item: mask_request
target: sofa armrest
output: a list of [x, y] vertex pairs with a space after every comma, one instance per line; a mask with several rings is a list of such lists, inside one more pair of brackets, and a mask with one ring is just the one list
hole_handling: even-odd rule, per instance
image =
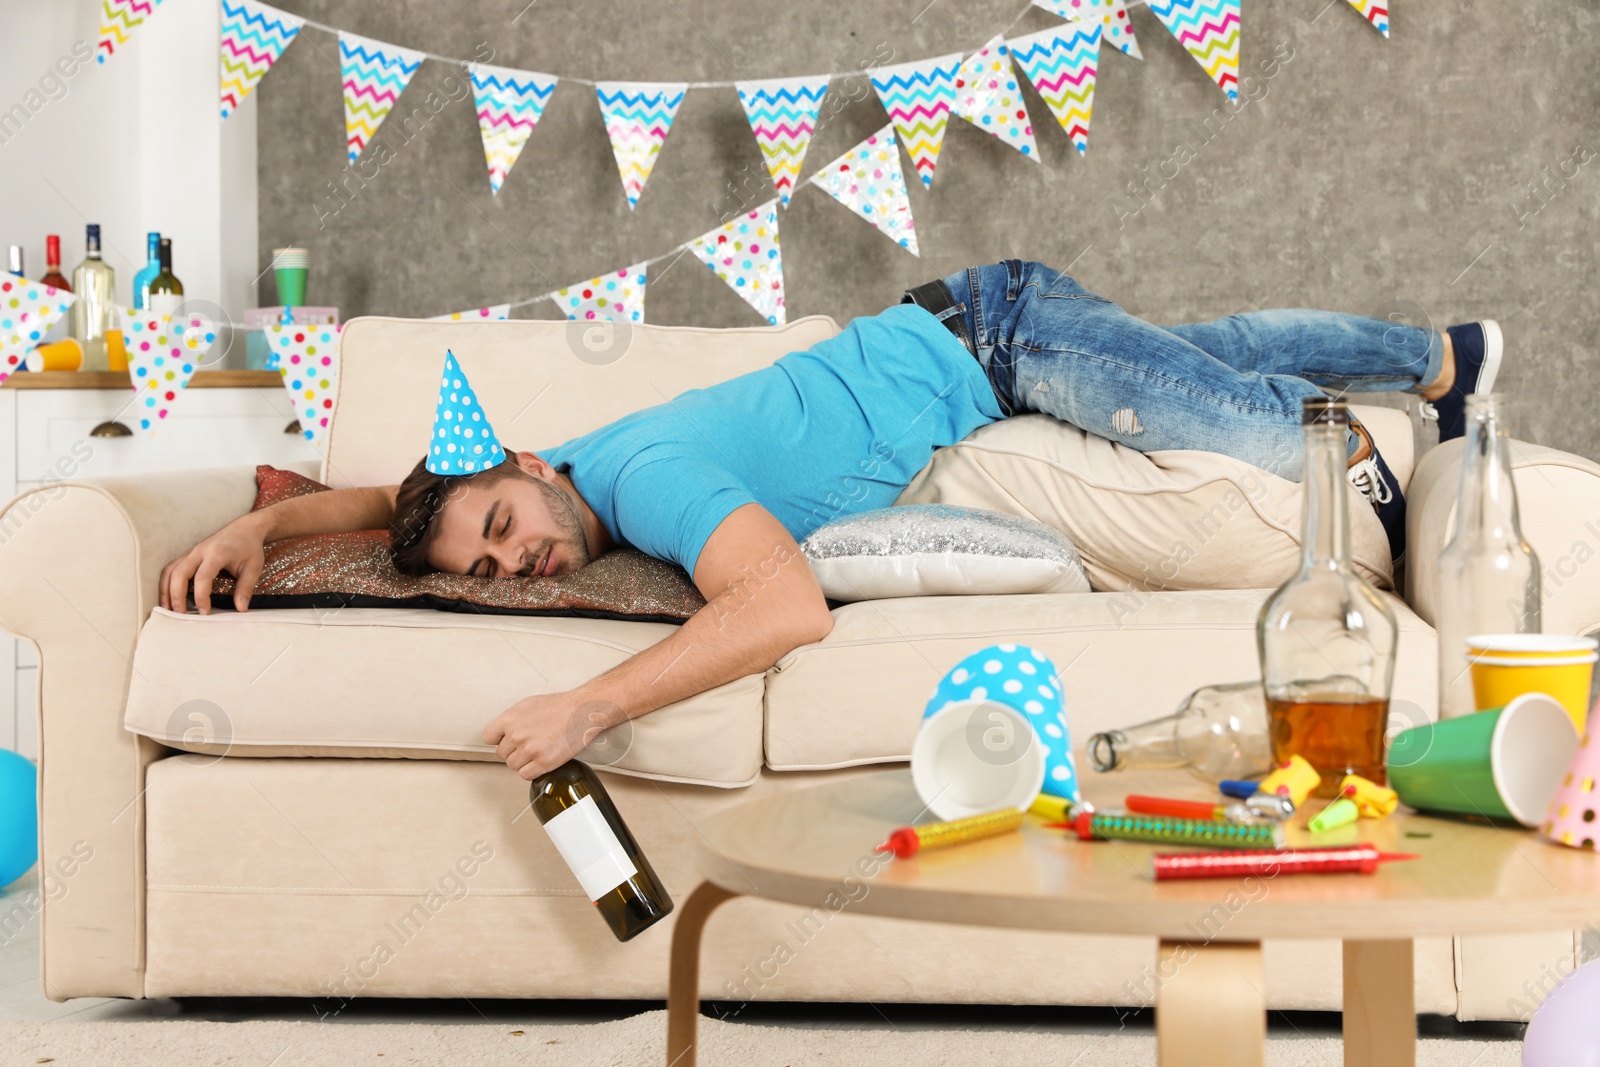
[[[1542, 574], [1542, 630], [1555, 634], [1588, 634], [1600, 632], [1600, 490], [1600, 465], [1567, 452], [1515, 440], [1510, 442], [1514, 483], [1517, 491], [1522, 532], [1539, 557]], [[1406, 573], [1407, 600], [1421, 618], [1435, 625], [1438, 603], [1436, 560], [1454, 532], [1465, 439], [1439, 445], [1422, 457], [1408, 489], [1408, 543]]]
[[142, 996], [144, 955], [144, 770], [165, 749], [122, 728], [136, 636], [158, 599], [157, 580], [164, 564], [251, 507], [255, 493], [254, 469], [246, 467], [53, 484], [21, 493], [0, 511], [0, 626], [38, 646], [41, 895], [23, 906], [41, 915], [43, 989], [52, 1000], [81, 996]]

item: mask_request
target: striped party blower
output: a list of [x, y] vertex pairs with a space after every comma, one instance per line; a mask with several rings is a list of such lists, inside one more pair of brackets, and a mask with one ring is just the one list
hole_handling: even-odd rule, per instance
[[738, 94], [779, 195], [780, 203], [786, 207], [794, 191], [806, 150], [813, 135], [822, 100], [828, 89], [828, 76], [817, 76], [736, 83]]
[[357, 160], [425, 58], [421, 53], [340, 30], [339, 39], [343, 84], [343, 96], [347, 133], [348, 160], [353, 163]]
[[1237, 100], [1240, 35], [1240, 6], [1238, 0], [1148, 0], [1148, 6], [1231, 100]]
[[1350, 0], [1350, 2], [1385, 38], [1389, 38], [1388, 12], [1387, 4], [1378, 0]]
[[1086, 21], [1069, 23], [1008, 41], [1013, 57], [1045, 101], [1080, 154], [1086, 153], [1091, 111], [1102, 32], [1099, 25]]
[[915, 172], [926, 188], [931, 186], [949, 116], [956, 99], [956, 75], [962, 60], [961, 52], [950, 55], [877, 69], [870, 79], [912, 162]]
[[161, 5], [162, 0], [102, 0], [102, 14], [96, 51], [96, 62], [102, 64], [119, 49], [124, 48], [133, 30], [143, 23]]
[[558, 77], [551, 75], [474, 63], [470, 70], [476, 108], [492, 191], [497, 194], [540, 118], [557, 85]]
[[221, 0], [222, 16], [220, 38], [220, 107], [222, 119], [227, 119], [241, 104], [301, 30], [304, 20], [254, 0]]
[[630, 209], [635, 208], [686, 93], [686, 84], [677, 83], [602, 82], [596, 85], [598, 99]]
[[1101, 26], [1103, 40], [1134, 59], [1143, 59], [1136, 39], [1124, 0], [1033, 0], [1033, 4], [1063, 19], [1097, 21]]

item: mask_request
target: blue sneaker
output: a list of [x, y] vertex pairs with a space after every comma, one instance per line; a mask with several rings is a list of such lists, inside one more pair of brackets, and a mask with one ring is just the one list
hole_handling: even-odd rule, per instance
[[1447, 327], [1446, 332], [1451, 338], [1455, 364], [1455, 381], [1449, 393], [1435, 401], [1422, 403], [1421, 412], [1424, 419], [1436, 419], [1439, 425], [1439, 439], [1441, 443], [1464, 436], [1464, 416], [1466, 395], [1491, 392], [1501, 364], [1504, 345], [1501, 331], [1495, 320], [1487, 320]]
[[1349, 481], [1374, 508], [1387, 534], [1393, 562], [1398, 566], [1406, 550], [1406, 501], [1398, 480], [1381, 456], [1365, 427], [1352, 418], [1351, 428], [1361, 440], [1356, 452], [1350, 457], [1347, 475]]

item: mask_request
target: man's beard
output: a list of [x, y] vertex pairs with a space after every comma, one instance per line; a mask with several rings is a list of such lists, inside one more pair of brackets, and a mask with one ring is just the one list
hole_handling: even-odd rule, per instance
[[572, 546], [573, 570], [577, 570], [593, 561], [587, 534], [583, 526], [577, 509], [569, 494], [561, 487], [539, 478], [531, 478], [545, 496], [553, 520], [564, 535], [557, 540]]

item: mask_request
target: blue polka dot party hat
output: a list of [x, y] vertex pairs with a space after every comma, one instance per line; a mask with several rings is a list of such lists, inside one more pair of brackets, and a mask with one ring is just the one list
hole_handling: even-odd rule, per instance
[[468, 475], [484, 471], [505, 461], [506, 455], [491, 427], [464, 373], [451, 352], [446, 352], [432, 436], [425, 469], [437, 475]]

